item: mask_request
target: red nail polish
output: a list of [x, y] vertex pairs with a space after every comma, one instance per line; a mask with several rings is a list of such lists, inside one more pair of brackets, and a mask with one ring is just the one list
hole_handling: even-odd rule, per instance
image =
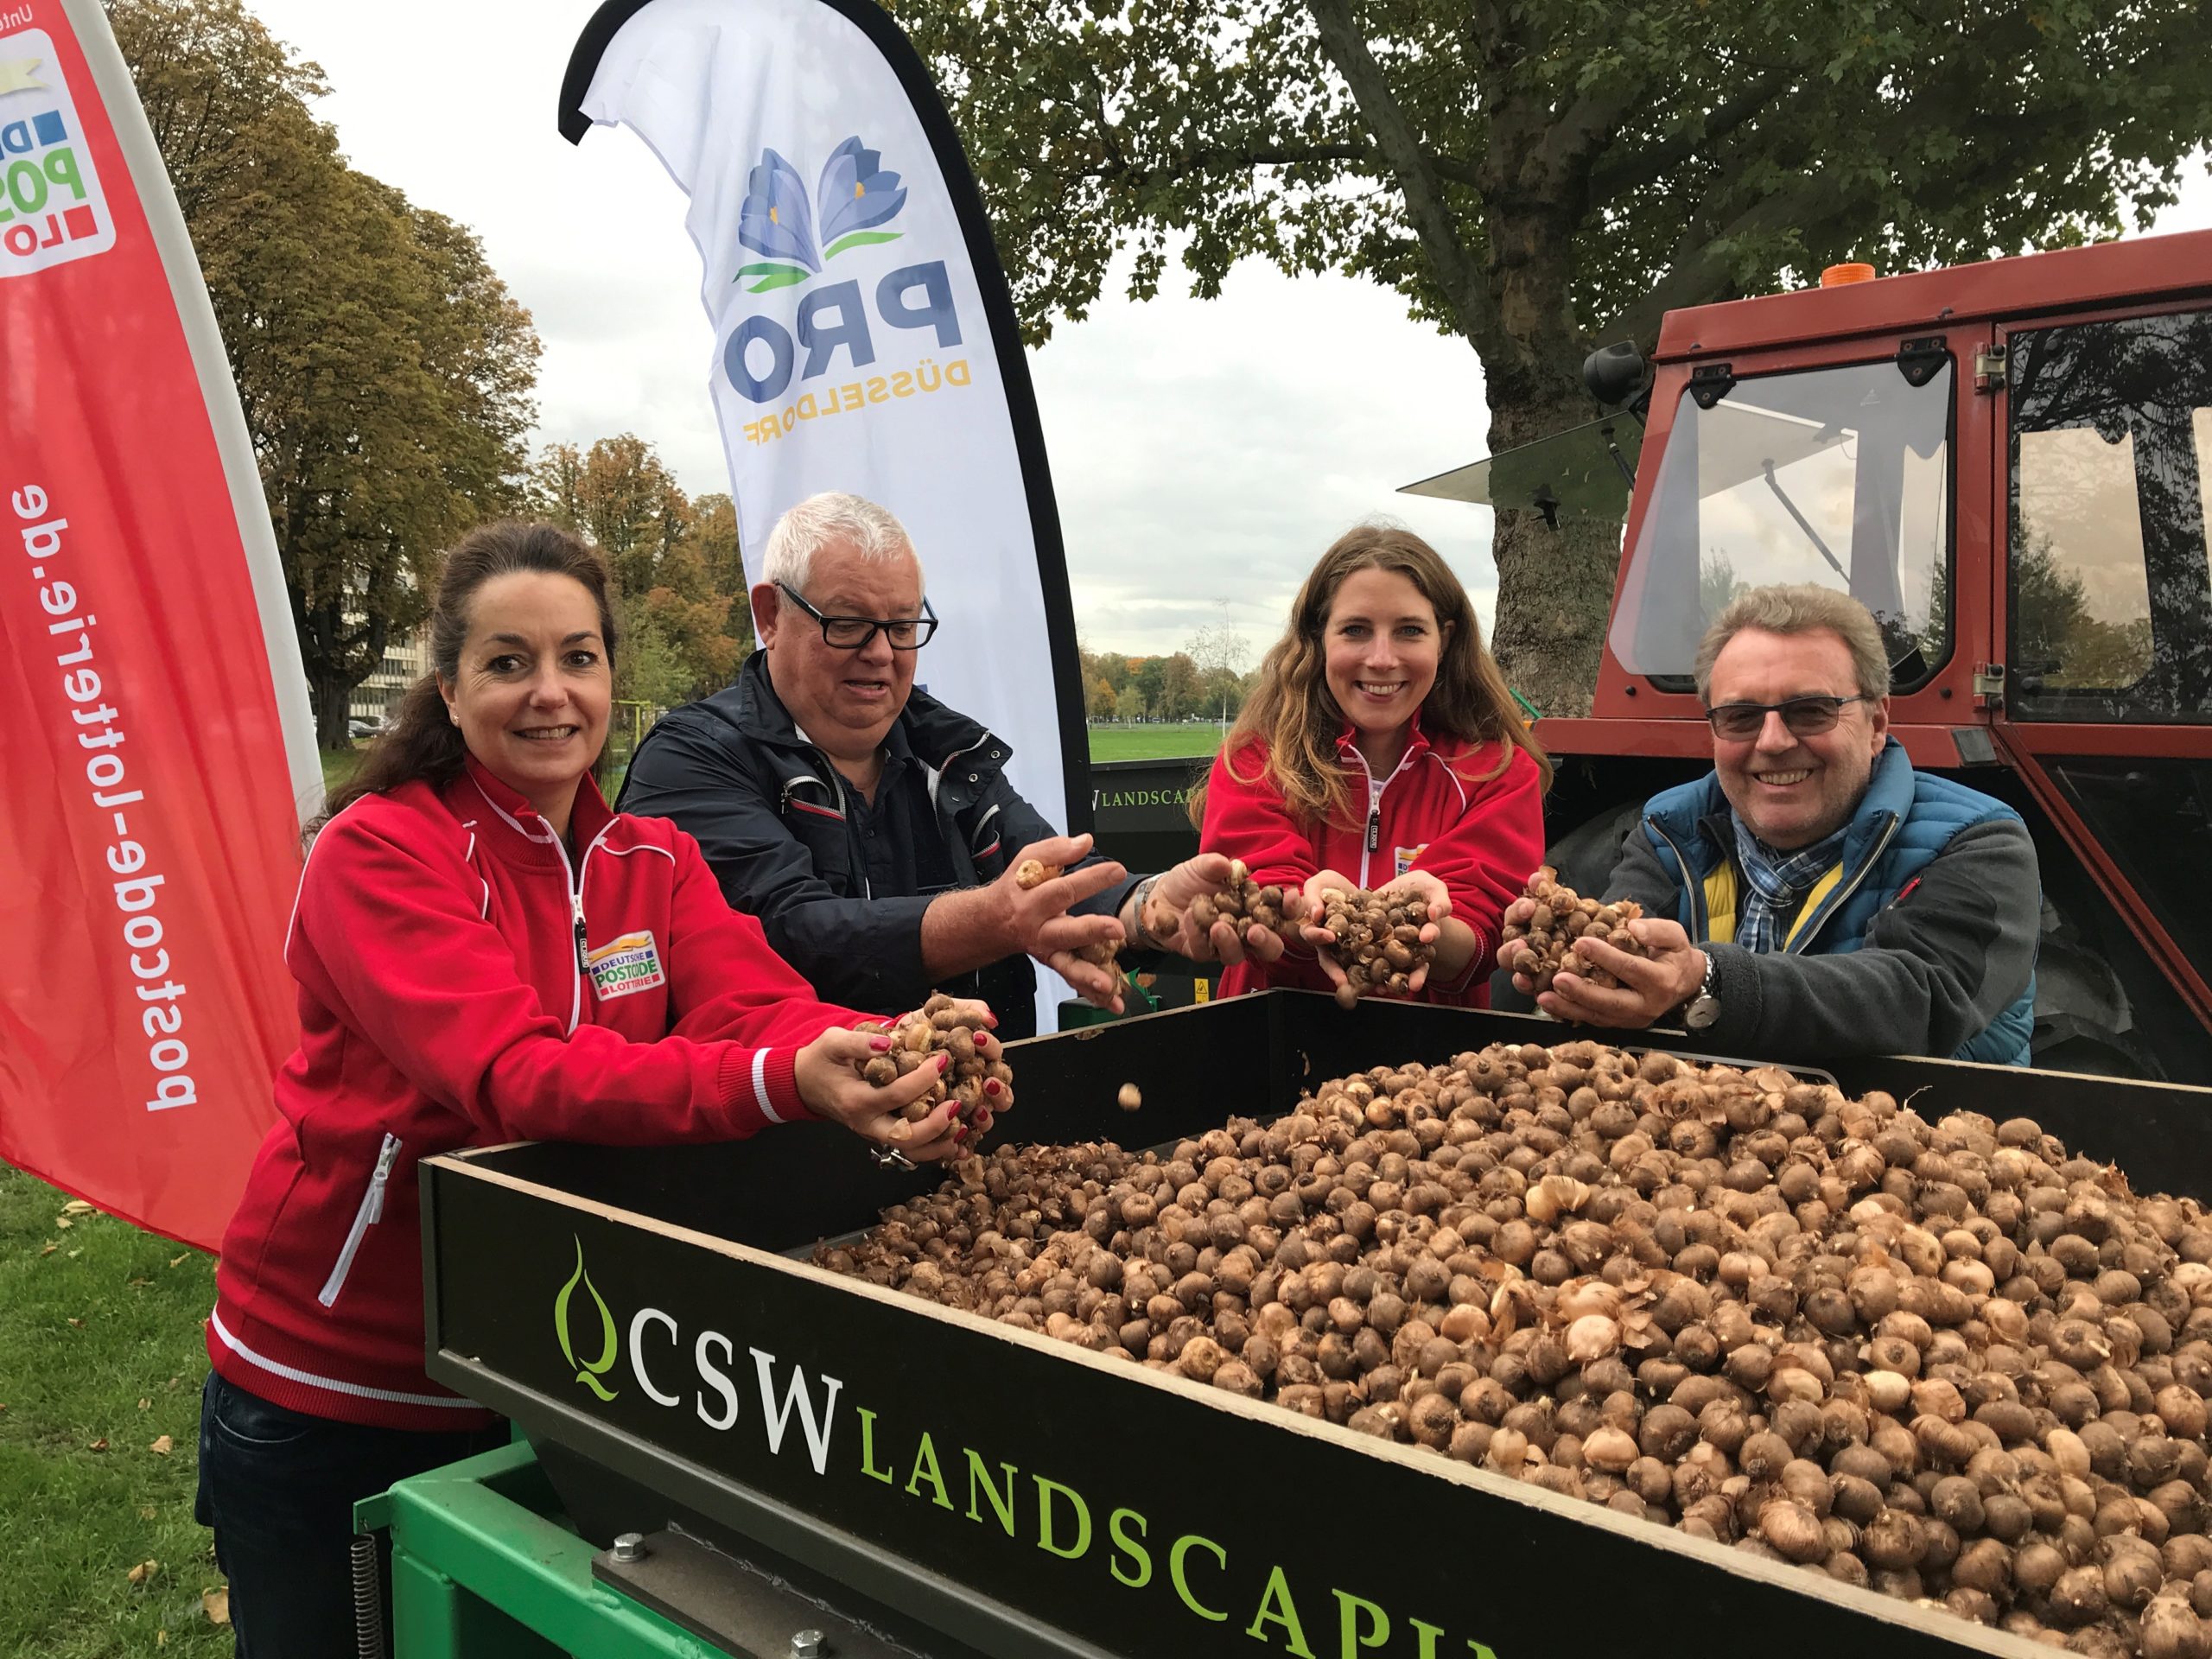
[[893, 1046], [893, 1038], [887, 1033], [880, 1033], [870, 1038], [870, 1048], [877, 1052], [887, 1052]]
[[995, 1096], [1001, 1092], [1001, 1085], [996, 1078], [990, 1078], [984, 1081], [983, 1092], [988, 1096]]
[[949, 1052], [939, 1055], [938, 1065], [938, 1070], [941, 1072], [947, 1069], [950, 1063], [950, 1056]]

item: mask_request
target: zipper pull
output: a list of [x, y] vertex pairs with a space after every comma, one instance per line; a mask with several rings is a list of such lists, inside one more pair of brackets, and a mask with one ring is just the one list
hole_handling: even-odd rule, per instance
[[367, 1222], [375, 1223], [381, 1219], [385, 1192], [392, 1169], [401, 1147], [399, 1138], [387, 1132], [382, 1143], [371, 1181], [366, 1213]]
[[1364, 846], [1366, 851], [1371, 853], [1378, 849], [1380, 838], [1380, 814], [1379, 803], [1371, 807], [1368, 820]]
[[580, 974], [588, 975], [587, 929], [580, 893], [572, 894], [573, 925], [577, 968]]

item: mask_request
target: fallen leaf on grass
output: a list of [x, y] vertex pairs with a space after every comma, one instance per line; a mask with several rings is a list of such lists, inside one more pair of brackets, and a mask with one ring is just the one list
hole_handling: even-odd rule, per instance
[[173, 1438], [167, 1434], [163, 1434], [149, 1444], [149, 1450], [157, 1455], [167, 1456], [170, 1454], [174, 1447]]
[[73, 1220], [66, 1215], [56, 1217], [54, 1224], [59, 1229], [66, 1230], [73, 1227], [74, 1224]]
[[157, 1509], [154, 1506], [147, 1505], [139, 1507], [138, 1513], [140, 1518], [147, 1520], [156, 1519], [157, 1516]]
[[128, 1287], [135, 1288], [148, 1287], [150, 1283], [150, 1280], [142, 1277], [135, 1277], [127, 1281]]
[[168, 1267], [173, 1268], [180, 1265], [188, 1259], [190, 1252], [185, 1253], [169, 1260]]
[[80, 1329], [84, 1328], [85, 1321], [81, 1317], [67, 1317], [67, 1323], [72, 1328]]
[[72, 1217], [93, 1213], [96, 1207], [89, 1202], [80, 1199], [73, 1199], [65, 1203], [62, 1208], [62, 1214]]
[[128, 1576], [129, 1581], [134, 1585], [143, 1585], [151, 1579], [159, 1570], [158, 1560], [148, 1560], [135, 1566], [129, 1570]]
[[212, 1624], [226, 1626], [230, 1621], [227, 1587], [220, 1587], [201, 1592], [202, 1608]]
[[109, 1448], [109, 1440], [105, 1437], [101, 1437], [90, 1443], [87, 1449], [95, 1452], [105, 1452]]
[[42, 1248], [40, 1253], [41, 1257], [54, 1254], [59, 1248], [58, 1243], [52, 1242], [48, 1242]]
[[137, 1403], [137, 1409], [143, 1412], [150, 1409], [151, 1402], [149, 1398], [142, 1397]]
[[161, 1629], [156, 1630], [156, 1648], [167, 1646], [168, 1632], [166, 1629]]

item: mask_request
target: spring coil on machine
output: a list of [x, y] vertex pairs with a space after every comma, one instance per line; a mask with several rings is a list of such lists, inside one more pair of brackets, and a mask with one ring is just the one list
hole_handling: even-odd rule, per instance
[[356, 1659], [386, 1659], [387, 1652], [381, 1601], [378, 1552], [374, 1537], [358, 1535], [350, 1544], [350, 1571], [354, 1615]]

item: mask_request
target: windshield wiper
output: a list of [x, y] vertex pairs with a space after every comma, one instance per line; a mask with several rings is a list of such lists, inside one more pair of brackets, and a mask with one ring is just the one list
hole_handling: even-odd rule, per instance
[[1850, 578], [1847, 572], [1778, 481], [1772, 460], [1762, 461], [1762, 473], [1767, 486], [1798, 526], [1832, 569], [1848, 584]]

